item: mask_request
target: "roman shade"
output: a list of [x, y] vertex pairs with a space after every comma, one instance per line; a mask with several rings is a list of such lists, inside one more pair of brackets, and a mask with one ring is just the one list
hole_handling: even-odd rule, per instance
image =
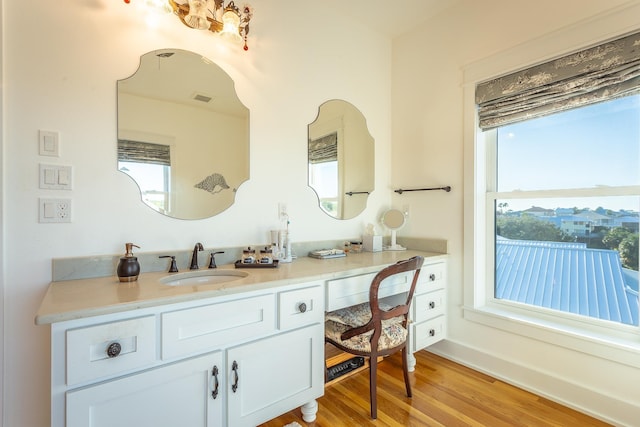
[[166, 145], [145, 142], [119, 139], [118, 142], [118, 160], [123, 161], [141, 163], [146, 163], [170, 166], [170, 146]]
[[476, 85], [476, 100], [480, 128], [485, 130], [517, 122], [531, 119], [555, 112], [583, 106], [640, 92], [640, 32], [627, 36], [550, 61]]
[[337, 161], [337, 132], [332, 133], [317, 139], [309, 141], [309, 163], [312, 164], [333, 161]]

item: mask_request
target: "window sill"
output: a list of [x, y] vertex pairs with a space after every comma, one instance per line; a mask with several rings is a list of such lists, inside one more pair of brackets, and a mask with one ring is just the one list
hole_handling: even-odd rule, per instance
[[500, 307], [497, 303], [480, 307], [464, 307], [464, 319], [508, 332], [584, 353], [640, 369], [640, 335], [635, 328], [628, 332], [621, 332], [610, 328], [600, 327], [573, 321], [566, 322], [562, 319], [557, 319], [535, 313], [529, 313], [522, 310]]

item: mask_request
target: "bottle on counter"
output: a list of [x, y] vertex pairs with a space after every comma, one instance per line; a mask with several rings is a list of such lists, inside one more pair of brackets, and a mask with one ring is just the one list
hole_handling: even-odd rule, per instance
[[273, 254], [272, 249], [267, 246], [265, 246], [263, 250], [262, 248], [260, 251], [259, 263], [262, 264], [273, 264]]
[[245, 264], [252, 264], [256, 262], [255, 250], [250, 247], [246, 248], [248, 249], [243, 250], [242, 259], [242, 263]]
[[132, 282], [137, 280], [140, 272], [140, 266], [137, 257], [133, 256], [132, 247], [141, 248], [133, 243], [126, 243], [125, 245], [126, 251], [125, 255], [121, 257], [117, 267], [117, 275], [120, 282]]

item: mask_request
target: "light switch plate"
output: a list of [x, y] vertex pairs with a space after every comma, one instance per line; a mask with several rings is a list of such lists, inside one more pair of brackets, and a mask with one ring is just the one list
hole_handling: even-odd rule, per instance
[[72, 190], [72, 166], [40, 164], [39, 181], [39, 188], [44, 189], [53, 189]]
[[48, 156], [59, 157], [59, 133], [54, 131], [49, 131], [39, 130], [39, 154], [42, 156]]
[[51, 199], [39, 198], [39, 223], [71, 223], [71, 199]]

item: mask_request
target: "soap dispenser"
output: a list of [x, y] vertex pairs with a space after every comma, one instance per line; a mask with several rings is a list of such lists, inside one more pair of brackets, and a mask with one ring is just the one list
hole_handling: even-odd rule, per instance
[[132, 249], [133, 247], [140, 248], [140, 247], [132, 243], [125, 243], [126, 251], [125, 255], [121, 257], [117, 267], [117, 274], [120, 282], [129, 282], [136, 281], [140, 272], [140, 266], [137, 257], [133, 256]]

